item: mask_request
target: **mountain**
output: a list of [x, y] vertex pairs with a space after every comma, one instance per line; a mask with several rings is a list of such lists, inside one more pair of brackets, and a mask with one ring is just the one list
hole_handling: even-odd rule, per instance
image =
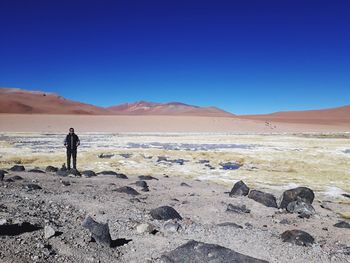
[[271, 121], [280, 122], [303, 123], [318, 123], [322, 124], [333, 123], [345, 123], [343, 122], [350, 123], [350, 105], [334, 108], [316, 110], [294, 111], [277, 112], [269, 114], [255, 115], [243, 115], [237, 116], [240, 118], [258, 120]]
[[66, 99], [56, 94], [38, 91], [29, 91], [21, 89], [13, 88], [0, 88], [0, 113], [9, 113], [32, 114], [42, 113], [43, 114], [87, 114], [92, 115], [111, 114], [108, 110], [103, 108]]
[[38, 91], [30, 91], [14, 88], [0, 88], [0, 113], [38, 114], [78, 114], [101, 115], [160, 115], [183, 116], [196, 116], [233, 117], [234, 115], [215, 107], [203, 107], [188, 105], [180, 102], [160, 103], [156, 103], [141, 101], [133, 103], [127, 103], [105, 108], [69, 100], [54, 93], [50, 93]]
[[167, 115], [178, 116], [176, 115], [185, 116], [204, 116], [227, 117], [233, 117], [234, 115], [230, 113], [215, 107], [203, 107], [195, 106], [177, 102], [163, 103], [158, 103], [142, 101], [139, 101], [134, 103], [129, 103], [108, 107], [107, 109], [118, 115]]

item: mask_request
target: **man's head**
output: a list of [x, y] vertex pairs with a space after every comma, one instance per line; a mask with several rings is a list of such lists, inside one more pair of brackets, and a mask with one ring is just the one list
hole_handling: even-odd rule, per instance
[[74, 132], [74, 128], [70, 128], [69, 131], [70, 134], [73, 134]]

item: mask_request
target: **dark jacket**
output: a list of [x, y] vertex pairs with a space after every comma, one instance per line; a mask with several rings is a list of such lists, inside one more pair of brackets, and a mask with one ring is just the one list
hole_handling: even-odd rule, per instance
[[68, 134], [65, 139], [64, 144], [67, 148], [69, 150], [77, 151], [75, 150], [77, 150], [77, 146], [81, 145], [80, 144], [80, 141], [78, 136], [74, 133], [72, 134]]

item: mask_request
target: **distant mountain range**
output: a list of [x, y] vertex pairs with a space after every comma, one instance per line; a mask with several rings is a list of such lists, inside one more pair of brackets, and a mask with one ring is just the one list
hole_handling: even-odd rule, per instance
[[0, 88], [0, 113], [37, 114], [77, 114], [100, 115], [140, 115], [191, 116], [222, 117], [227, 117], [256, 120], [260, 121], [273, 122], [307, 123], [314, 122], [327, 124], [328, 123], [350, 123], [350, 105], [336, 108], [315, 110], [279, 112], [269, 114], [255, 115], [236, 115], [215, 107], [202, 107], [190, 105], [178, 102], [160, 103], [141, 101], [122, 104], [105, 108], [66, 99], [54, 93], [50, 93], [38, 91], [30, 91], [14, 88]]

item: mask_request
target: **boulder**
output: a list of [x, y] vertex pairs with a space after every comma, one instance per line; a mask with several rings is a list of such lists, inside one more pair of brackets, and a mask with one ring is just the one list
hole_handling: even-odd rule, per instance
[[250, 190], [248, 186], [242, 181], [239, 181], [235, 183], [229, 194], [230, 197], [235, 196], [247, 196], [249, 194], [249, 190]]
[[235, 263], [239, 262], [252, 263], [262, 263], [267, 261], [262, 260], [258, 259], [239, 253], [235, 251], [215, 244], [211, 244], [199, 242], [192, 240], [188, 242], [172, 251], [162, 255], [160, 259], [162, 263], [175, 263], [180, 262], [202, 263], [204, 262], [219, 263], [223, 262], [228, 263]]
[[139, 193], [134, 189], [128, 186], [124, 186], [119, 188], [118, 188], [113, 191], [115, 191], [121, 193], [125, 193], [131, 195], [139, 195]]
[[142, 176], [138, 176], [139, 180], [160, 180], [152, 176], [148, 176], [140, 175]]
[[248, 198], [252, 199], [257, 202], [258, 202], [268, 207], [272, 207], [277, 208], [277, 204], [276, 199], [272, 194], [266, 193], [256, 190], [251, 190], [249, 194], [248, 193]]
[[82, 226], [90, 231], [91, 234], [93, 239], [98, 243], [102, 245], [106, 245], [110, 247], [112, 243], [112, 241], [109, 230], [108, 223], [104, 224], [99, 223], [95, 221], [89, 216], [87, 216], [84, 221], [83, 220]]
[[135, 185], [143, 188], [146, 187], [148, 187], [147, 182], [140, 180], [138, 181], [136, 181]]
[[313, 201], [315, 196], [313, 191], [309, 188], [305, 187], [298, 187], [296, 188], [287, 190], [283, 193], [282, 200], [279, 208], [286, 209], [289, 203], [294, 201], [301, 200], [305, 202], [306, 203], [312, 204]]
[[25, 169], [23, 165], [15, 165], [9, 169], [12, 171], [18, 172], [25, 171]]
[[173, 208], [169, 206], [162, 206], [151, 210], [151, 212], [150, 213], [153, 219], [161, 220], [178, 219], [182, 220], [182, 218], [178, 212]]
[[281, 236], [283, 242], [288, 242], [296, 245], [303, 246], [310, 246], [314, 243], [314, 239], [311, 235], [304, 231], [300, 230], [288, 230], [284, 232], [283, 232]]

